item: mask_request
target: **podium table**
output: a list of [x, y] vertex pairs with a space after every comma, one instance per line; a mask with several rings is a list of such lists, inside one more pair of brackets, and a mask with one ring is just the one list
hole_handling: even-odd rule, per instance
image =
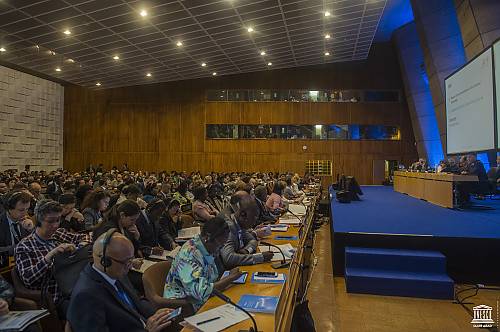
[[461, 175], [446, 173], [428, 173], [418, 172], [396, 171], [394, 173], [394, 190], [398, 192], [403, 193], [416, 198], [421, 199], [442, 207], [451, 208], [455, 208], [457, 203], [455, 187], [458, 182], [478, 182], [478, 177], [474, 175]]

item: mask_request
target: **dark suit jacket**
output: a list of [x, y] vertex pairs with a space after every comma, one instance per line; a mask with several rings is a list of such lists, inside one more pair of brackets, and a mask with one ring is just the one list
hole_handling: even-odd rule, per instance
[[[12, 243], [11, 233], [7, 216], [5, 210], [0, 216], [0, 251], [4, 251], [8, 250], [10, 256], [14, 256], [14, 250], [15, 244]], [[21, 238], [19, 240], [29, 235], [30, 233], [29, 231], [24, 229], [23, 227], [19, 226]]]
[[134, 310], [125, 304], [119, 297], [116, 290], [97, 272], [88, 264], [81, 274], [73, 290], [67, 314], [67, 317], [74, 332], [132, 332], [145, 331], [141, 318], [144, 322], [154, 313], [152, 306], [147, 302], [140, 300], [127, 279], [120, 280], [125, 290], [137, 309], [138, 310]]
[[159, 225], [155, 222], [148, 216], [149, 222], [144, 215], [146, 212], [141, 210], [139, 217], [136, 221], [136, 225], [140, 233], [140, 240], [139, 240], [141, 248], [145, 247], [149, 247], [149, 248], [158, 246], [158, 233]]
[[483, 164], [480, 160], [477, 160], [473, 162], [468, 164], [467, 167], [466, 172], [471, 175], [477, 175], [480, 182], [481, 181], [487, 181], [488, 179], [486, 171]]

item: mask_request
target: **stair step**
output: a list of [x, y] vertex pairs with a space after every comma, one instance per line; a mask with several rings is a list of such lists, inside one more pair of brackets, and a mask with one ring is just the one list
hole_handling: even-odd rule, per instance
[[440, 299], [454, 299], [454, 284], [453, 280], [443, 273], [411, 273], [398, 271], [376, 270], [348, 267], [345, 272], [346, 288], [348, 293], [357, 293], [396, 296], [401, 296], [425, 298]]
[[412, 250], [396, 249], [373, 248], [345, 247], [345, 261], [346, 267], [355, 268], [362, 268], [376, 270], [387, 270], [392, 271], [442, 273], [446, 273], [446, 257], [439, 252], [435, 251]]

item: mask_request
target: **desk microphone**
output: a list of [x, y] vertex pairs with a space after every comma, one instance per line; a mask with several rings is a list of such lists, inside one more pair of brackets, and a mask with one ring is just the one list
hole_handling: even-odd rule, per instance
[[279, 263], [277, 262], [270, 265], [275, 269], [284, 268], [284, 267], [288, 267], [290, 263], [286, 261], [286, 258], [283, 252], [279, 246], [267, 242], [261, 241], [260, 240], [260, 244], [271, 247], [274, 247], [278, 249], [283, 258]]
[[256, 322], [253, 316], [247, 311], [232, 301], [231, 299], [215, 288], [214, 287], [211, 294], [219, 298], [225, 302], [230, 304], [234, 306], [242, 311], [251, 318], [253, 325], [249, 330], [239, 330], [239, 332], [258, 332], [258, 330]]
[[294, 213], [288, 208], [287, 207], [287, 212], [288, 212], [298, 219], [301, 223], [302, 225], [303, 220], [297, 215]]

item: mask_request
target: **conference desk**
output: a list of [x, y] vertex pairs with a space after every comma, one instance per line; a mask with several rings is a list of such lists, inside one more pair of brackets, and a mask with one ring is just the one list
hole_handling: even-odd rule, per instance
[[451, 208], [456, 208], [458, 202], [456, 188], [457, 182], [478, 182], [478, 177], [474, 175], [463, 175], [447, 173], [430, 173], [418, 172], [394, 171], [394, 190], [398, 192], [403, 193], [416, 198], [421, 199], [442, 207]]
[[[316, 198], [313, 198], [305, 216], [305, 224], [302, 228], [290, 226], [287, 232], [273, 232], [271, 236], [265, 239], [265, 241], [276, 245], [290, 243], [298, 249], [292, 260], [289, 268], [273, 269], [270, 263], [266, 263], [248, 266], [241, 266], [239, 270], [248, 272], [248, 276], [245, 284], [233, 285], [223, 292], [234, 302], [237, 303], [242, 295], [247, 294], [252, 294], [266, 296], [279, 296], [278, 306], [274, 314], [256, 313], [254, 315], [259, 331], [266, 332], [282, 332], [289, 331], [291, 326], [293, 313], [297, 300], [304, 294], [306, 281], [309, 279], [309, 269], [313, 238], [315, 233], [312, 230], [313, 219], [316, 202]], [[251, 277], [253, 272], [264, 271], [283, 273], [287, 276], [285, 284], [271, 284], [251, 283]], [[211, 297], [202, 307], [198, 313], [206, 311], [226, 303], [216, 297]], [[252, 323], [249, 318], [224, 330], [225, 331], [233, 331], [248, 330]], [[299, 236], [298, 240], [275, 240], [274, 237], [278, 235], [281, 236]], [[194, 331], [190, 328], [186, 327], [181, 331]]]

